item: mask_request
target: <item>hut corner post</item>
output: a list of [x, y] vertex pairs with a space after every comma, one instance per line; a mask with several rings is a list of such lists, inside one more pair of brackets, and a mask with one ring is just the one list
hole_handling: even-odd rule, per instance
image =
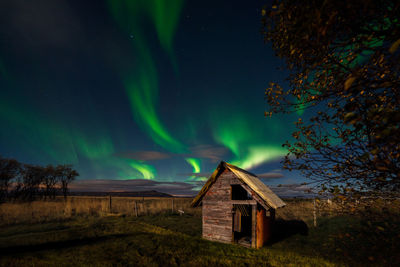
[[257, 239], [257, 205], [251, 205], [252, 209], [252, 230], [251, 228], [252, 233], [251, 240], [251, 246], [252, 248], [256, 248], [257, 246], [256, 237]]

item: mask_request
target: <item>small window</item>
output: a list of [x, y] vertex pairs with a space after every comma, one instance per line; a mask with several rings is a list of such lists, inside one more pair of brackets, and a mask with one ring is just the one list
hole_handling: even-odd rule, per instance
[[232, 199], [233, 200], [251, 200], [252, 198], [250, 194], [240, 185], [231, 185]]

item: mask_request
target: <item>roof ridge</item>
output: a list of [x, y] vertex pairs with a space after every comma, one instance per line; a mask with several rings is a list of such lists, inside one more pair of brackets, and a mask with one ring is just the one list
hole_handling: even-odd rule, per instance
[[267, 205], [275, 209], [286, 205], [274, 192], [255, 175], [247, 171], [229, 163], [221, 161], [217, 167], [209, 178], [203, 186], [196, 197], [192, 200], [191, 206], [197, 206], [201, 201], [204, 196], [209, 189], [220, 175], [222, 172], [220, 168], [227, 169], [233, 173], [237, 178], [250, 187], [250, 189], [256, 193]]
[[250, 172], [239, 167], [234, 165], [227, 162], [221, 161], [224, 163], [228, 166], [228, 167], [233, 168], [239, 171], [243, 172], [247, 174], [255, 177], [258, 178], [257, 175], [254, 174]]

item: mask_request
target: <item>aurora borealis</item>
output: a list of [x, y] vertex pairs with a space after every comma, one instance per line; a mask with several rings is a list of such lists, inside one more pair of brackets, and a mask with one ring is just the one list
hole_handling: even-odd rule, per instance
[[[41, 1], [5, 0], [0, 3], [0, 155], [35, 164], [73, 164], [80, 174], [79, 180], [131, 180], [144, 179], [165, 182], [199, 183], [205, 180], [205, 175], [212, 172], [221, 159], [256, 173], [278, 172], [280, 158], [287, 153], [280, 145], [290, 138], [297, 115], [264, 118], [264, 89], [270, 81], [281, 81], [287, 74], [277, 68], [283, 64], [274, 55], [270, 47], [264, 44], [260, 33], [262, 4], [258, 1], [228, 1], [138, 0], [107, 0], [90, 3], [86, 1], [46, 0]], [[295, 182], [292, 174], [277, 181]]]

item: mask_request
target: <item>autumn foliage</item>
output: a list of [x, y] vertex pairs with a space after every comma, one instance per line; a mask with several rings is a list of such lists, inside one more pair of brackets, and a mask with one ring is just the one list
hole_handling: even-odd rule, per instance
[[400, 32], [400, 2], [392, 0], [306, 1], [279, 0], [263, 9], [263, 32], [266, 42], [270, 42], [277, 55], [285, 60], [290, 73], [287, 78], [289, 86], [285, 88], [280, 84], [271, 82], [265, 93], [265, 98], [268, 104], [267, 116], [277, 113], [290, 113], [297, 112], [304, 115], [296, 122], [297, 130], [293, 133], [294, 141], [285, 144], [289, 151], [284, 161], [284, 165], [288, 170], [296, 169], [315, 181], [323, 191], [328, 190], [334, 193], [355, 195], [368, 192], [380, 193], [397, 192], [400, 188]]

